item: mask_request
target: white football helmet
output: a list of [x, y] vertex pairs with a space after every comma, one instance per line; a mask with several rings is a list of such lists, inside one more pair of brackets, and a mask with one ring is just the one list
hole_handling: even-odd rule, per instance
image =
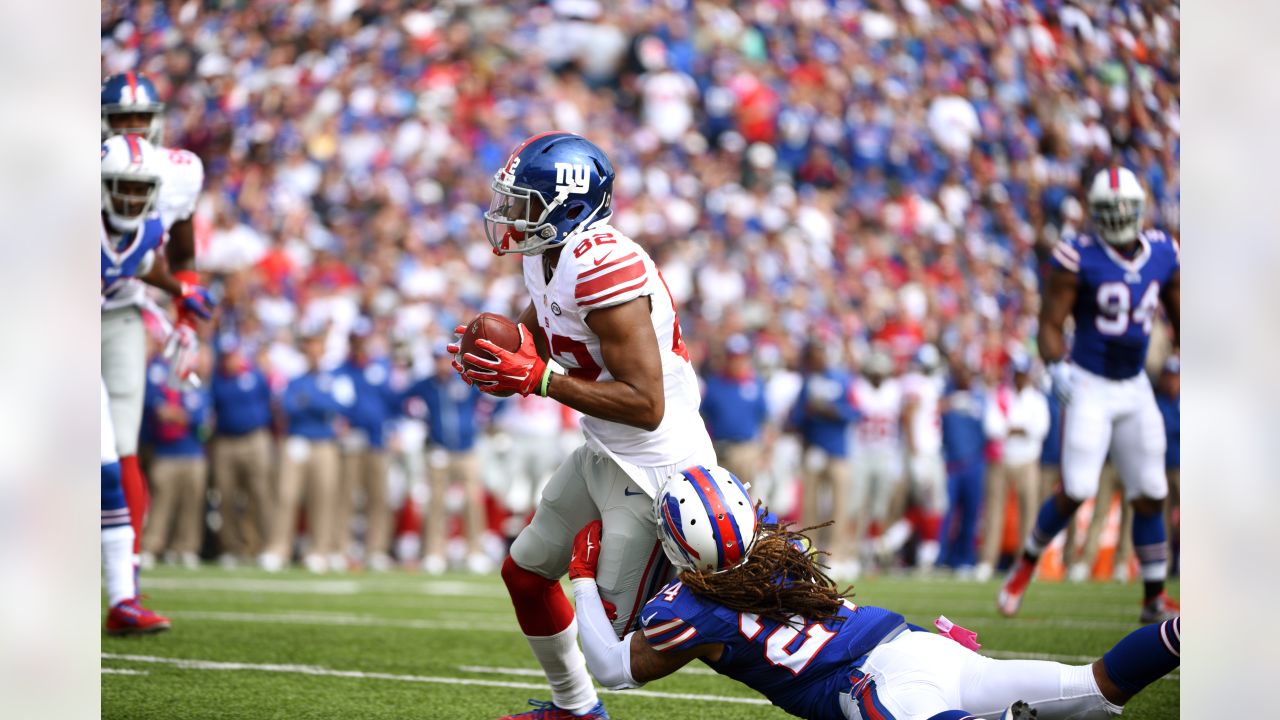
[[101, 152], [102, 209], [113, 228], [120, 231], [132, 231], [137, 229], [154, 207], [158, 195], [161, 179], [157, 152], [152, 144], [139, 135], [127, 134], [110, 137], [103, 141]]
[[1145, 192], [1133, 172], [1123, 167], [1113, 166], [1099, 172], [1092, 181], [1088, 194], [1089, 212], [1096, 231], [1107, 242], [1114, 245], [1124, 245], [1136, 240], [1142, 223], [1145, 200]]
[[667, 477], [654, 499], [654, 510], [659, 527], [659, 536], [666, 556], [677, 569], [716, 573], [734, 568], [746, 561], [756, 536], [758, 520], [754, 504], [742, 483], [729, 471], [721, 467], [694, 466]]

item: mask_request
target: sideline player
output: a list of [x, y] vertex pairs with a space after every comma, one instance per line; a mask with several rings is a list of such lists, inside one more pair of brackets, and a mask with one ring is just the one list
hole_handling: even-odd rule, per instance
[[[110, 137], [102, 143], [101, 171], [102, 189], [102, 229], [100, 234], [101, 288], [103, 308], [141, 290], [138, 279], [172, 294], [188, 312], [207, 319], [213, 303], [202, 287], [185, 284], [170, 274], [164, 256], [157, 252], [163, 242], [164, 230], [159, 215], [153, 211], [162, 178], [156, 165], [156, 151], [147, 140], [133, 134]], [[128, 634], [168, 629], [168, 620], [139, 606], [133, 558], [138, 530], [130, 523], [122, 480], [122, 465], [115, 451], [120, 445], [115, 416], [111, 412], [105, 363], [102, 381], [103, 438], [102, 447], [102, 526], [103, 560], [110, 608], [106, 630], [112, 634]]]
[[493, 178], [494, 204], [485, 216], [486, 235], [497, 254], [522, 253], [524, 280], [532, 300], [519, 317], [522, 344], [511, 353], [481, 339], [477, 344], [497, 360], [467, 355], [468, 370], [455, 360], [455, 369], [486, 392], [545, 395], [584, 414], [580, 425], [587, 439], [556, 471], [543, 492], [532, 521], [517, 537], [501, 570], [520, 625], [551, 686], [552, 702], [513, 717], [547, 720], [575, 717], [607, 718], [579, 651], [573, 611], [558, 582], [568, 568], [574, 535], [586, 523], [600, 518], [611, 542], [598, 579], [602, 598], [617, 609], [611, 630], [619, 637], [637, 628], [640, 606], [670, 579], [671, 572], [658, 543], [650, 499], [668, 474], [693, 464], [715, 464], [715, 454], [699, 413], [700, 389], [684, 345], [674, 302], [652, 260], [640, 246], [609, 225], [614, 171], [606, 155], [587, 139], [567, 132], [547, 132], [526, 139]]
[[[998, 594], [997, 607], [1006, 617], [1016, 614], [1042, 551], [1069, 522], [1082, 501], [1095, 496], [1109, 450], [1134, 511], [1132, 538], [1143, 578], [1144, 594], [1140, 622], [1147, 623], [1168, 619], [1178, 612], [1177, 604], [1164, 593], [1168, 554], [1163, 514], [1167, 491], [1164, 458], [1166, 442], [1162, 417], [1143, 369], [1151, 331], [1160, 304], [1164, 306], [1177, 344], [1180, 307], [1180, 262], [1178, 244], [1159, 230], [1141, 230], [1145, 193], [1134, 174], [1126, 168], [1114, 167], [1098, 172], [1089, 190], [1089, 210], [1098, 237], [1081, 236], [1060, 242], [1053, 251], [1040, 321], [1039, 350], [1064, 408], [1061, 488], [1042, 505], [1021, 555]], [[1074, 343], [1068, 361], [1064, 327], [1069, 314], [1075, 321]]]
[[[917, 351], [911, 362], [908, 373], [901, 379], [903, 394], [903, 422], [906, 463], [910, 494], [920, 512], [916, 530], [920, 537], [917, 559], [918, 568], [925, 573], [934, 567], [940, 552], [940, 527], [947, 510], [947, 482], [941, 431], [941, 401], [946, 385], [945, 375], [940, 372], [942, 356], [933, 344], [924, 344]], [[896, 532], [891, 527], [885, 535]]]
[[[894, 553], [909, 539], [910, 526], [899, 522], [907, 504], [903, 485], [901, 435], [903, 395], [899, 380], [893, 377], [893, 360], [885, 350], [877, 348], [870, 352], [859, 376], [853, 383], [853, 403], [861, 418], [854, 426], [855, 443], [851, 461], [856, 535], [859, 546], [866, 538], [873, 553], [880, 562], [882, 570], [887, 569]], [[895, 531], [891, 534], [884, 532], [891, 527]], [[854, 557], [861, 555], [855, 548]]]
[[594, 580], [600, 558], [614, 539], [601, 539], [599, 523], [589, 523], [577, 536], [570, 568], [585, 655], [593, 676], [608, 689], [628, 689], [665, 676], [696, 659], [760, 692], [786, 712], [809, 719], [896, 718], [900, 720], [969, 720], [980, 717], [1090, 720], [1114, 717], [1134, 694], [1180, 665], [1180, 618], [1137, 629], [1092, 664], [1075, 666], [1046, 661], [990, 659], [978, 653], [974, 634], [938, 618], [942, 636], [907, 624], [902, 615], [883, 608], [855, 605], [818, 567], [803, 535], [757, 519], [757, 511], [739, 481], [722, 468], [691, 467], [668, 478], [653, 504], [664, 549], [681, 575], [645, 605], [642, 627], [620, 640], [612, 632]]
[[[139, 135], [154, 147], [150, 164], [161, 180], [154, 204], [167, 235], [164, 254], [175, 279], [193, 288], [201, 284], [195, 269], [195, 244], [192, 218], [203, 181], [203, 168], [199, 157], [187, 150], [160, 147], [164, 107], [151, 80], [139, 73], [129, 72], [107, 77], [101, 88], [101, 139], [124, 135]], [[101, 370], [108, 390], [125, 495], [136, 537], [140, 539], [148, 502], [147, 487], [136, 456], [145, 387], [145, 333], [140, 308], [146, 293], [138, 281], [125, 281], [102, 306]], [[192, 312], [185, 303], [178, 306], [176, 324], [168, 344], [179, 351], [170, 364], [172, 381], [185, 381], [194, 370], [196, 351], [195, 318], [202, 314]], [[134, 554], [140, 550], [135, 540]]]

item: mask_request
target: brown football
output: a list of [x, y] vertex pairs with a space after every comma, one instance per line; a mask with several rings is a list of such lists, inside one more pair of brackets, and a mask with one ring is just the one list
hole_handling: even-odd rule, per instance
[[[461, 353], [464, 357], [459, 359], [467, 368], [484, 369], [472, 365], [465, 360], [465, 355], [470, 352], [480, 357], [493, 358], [492, 354], [476, 346], [477, 339], [484, 338], [498, 346], [513, 352], [520, 348], [520, 331], [517, 323], [501, 315], [485, 312], [477, 316], [467, 327], [459, 343]], [[512, 393], [494, 393], [504, 396]]]

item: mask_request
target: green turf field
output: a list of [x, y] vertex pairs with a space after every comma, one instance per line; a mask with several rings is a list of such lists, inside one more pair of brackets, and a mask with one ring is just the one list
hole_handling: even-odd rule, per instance
[[[311, 575], [297, 570], [277, 574], [209, 568], [198, 571], [158, 569], [143, 576], [149, 605], [173, 618], [174, 630], [154, 637], [102, 639], [102, 718], [152, 718], [406, 718], [491, 719], [521, 708], [529, 697], [548, 698], [498, 577], [455, 575], [433, 578], [418, 573]], [[1019, 618], [1006, 621], [993, 612], [996, 585], [887, 578], [859, 582], [855, 600], [899, 610], [914, 622], [927, 626], [939, 612], [979, 633], [984, 652], [993, 656], [1050, 659], [1073, 663], [1089, 662], [1137, 625], [1137, 586], [1033, 584]], [[612, 718], [641, 718], [754, 719], [790, 717], [745, 687], [698, 665], [637, 690], [603, 696]], [[1180, 685], [1176, 671], [1127, 705], [1124, 717], [1135, 720], [1177, 717]]]

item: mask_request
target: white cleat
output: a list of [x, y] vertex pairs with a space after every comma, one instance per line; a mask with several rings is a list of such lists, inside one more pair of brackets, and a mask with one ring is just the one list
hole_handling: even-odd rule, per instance
[[1072, 564], [1068, 572], [1068, 580], [1073, 583], [1082, 583], [1088, 581], [1090, 576], [1089, 567], [1083, 562], [1077, 562]]
[[308, 571], [317, 574], [325, 573], [328, 568], [328, 564], [323, 556], [316, 554], [309, 554], [304, 557], [303, 564]]
[[977, 582], [982, 583], [991, 580], [994, 575], [994, 567], [989, 563], [980, 563], [975, 567], [973, 579]]
[[422, 560], [422, 568], [428, 575], [441, 575], [447, 570], [447, 564], [444, 558], [438, 555], [429, 555]]

